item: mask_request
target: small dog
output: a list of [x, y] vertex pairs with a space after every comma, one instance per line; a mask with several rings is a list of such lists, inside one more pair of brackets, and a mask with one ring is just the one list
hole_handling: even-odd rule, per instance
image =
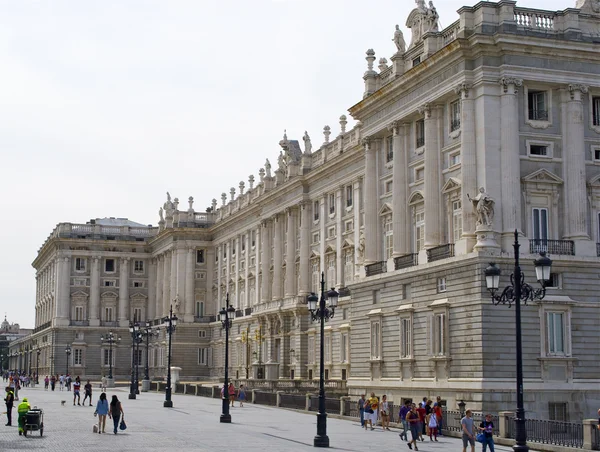
[[94, 424], [93, 427], [93, 433], [98, 433], [98, 425]]
[[61, 406], [65, 406], [66, 401], [64, 400], [61, 401]]

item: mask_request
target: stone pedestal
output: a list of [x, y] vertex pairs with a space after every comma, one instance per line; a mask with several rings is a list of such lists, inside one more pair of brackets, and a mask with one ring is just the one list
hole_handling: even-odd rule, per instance
[[262, 363], [260, 364], [256, 362], [252, 364], [252, 378], [255, 379], [264, 379], [265, 377], [264, 365]]
[[112, 378], [107, 378], [107, 388], [114, 388], [115, 386], [115, 381], [114, 377]]
[[171, 384], [174, 384], [179, 382], [180, 378], [180, 373], [182, 369], [181, 367], [177, 367], [173, 366], [169, 369], [171, 369]]
[[144, 392], [148, 392], [150, 389], [150, 380], [148, 380], [144, 379], [143, 381], [142, 379], [142, 387], [141, 391]]
[[490, 255], [500, 255], [500, 247], [497, 240], [497, 233], [493, 231], [491, 226], [483, 225], [477, 225], [476, 230], [477, 242], [474, 247], [474, 251], [475, 251], [481, 254]]
[[275, 380], [279, 379], [279, 363], [275, 362], [271, 362], [266, 364], [265, 365], [266, 375], [266, 379], [269, 380]]

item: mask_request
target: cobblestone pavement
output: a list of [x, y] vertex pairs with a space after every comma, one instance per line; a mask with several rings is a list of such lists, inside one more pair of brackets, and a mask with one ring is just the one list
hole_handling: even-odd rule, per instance
[[[108, 391], [107, 396], [117, 395], [122, 402], [128, 429], [116, 435], [112, 434], [112, 421], [107, 419], [106, 434], [92, 434], [92, 427], [96, 420], [93, 415], [96, 406], [72, 406], [72, 392], [47, 392], [40, 388], [20, 390], [20, 398], [27, 397], [32, 406], [36, 405], [44, 410], [44, 434], [41, 438], [38, 432], [33, 432], [29, 437], [18, 437], [17, 426], [5, 427], [4, 415], [0, 428], [0, 451], [42, 450], [50, 452], [155, 451], [208, 451], [218, 449], [249, 452], [256, 451], [280, 452], [310, 450], [316, 430], [316, 418], [314, 413], [307, 413], [249, 404], [240, 409], [238, 404], [231, 410], [232, 424], [220, 424], [221, 400], [187, 395], [173, 395], [174, 409], [163, 408], [164, 394], [150, 393], [141, 393], [136, 400], [128, 400], [128, 389], [117, 388]], [[378, 428], [374, 431], [365, 431], [355, 422], [328, 418], [328, 433], [332, 449], [347, 451], [362, 451], [369, 449], [409, 451], [408, 447], [399, 439], [397, 431], [385, 432]], [[441, 437], [438, 443], [430, 443], [428, 439], [419, 445], [419, 452], [432, 452], [461, 451], [462, 445], [458, 438]], [[502, 446], [496, 446], [497, 452], [507, 452], [512, 449]], [[16, 425], [16, 406], [13, 412], [13, 424]], [[100, 392], [94, 391], [94, 402]], [[61, 406], [61, 400], [66, 400], [65, 406]], [[477, 444], [477, 451], [481, 451], [481, 446]]]

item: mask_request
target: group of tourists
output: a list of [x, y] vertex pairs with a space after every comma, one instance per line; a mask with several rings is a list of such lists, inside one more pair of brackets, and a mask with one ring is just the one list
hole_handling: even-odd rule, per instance
[[[425, 397], [418, 405], [409, 400], [405, 401], [399, 411], [398, 416], [402, 426], [402, 430], [399, 436], [402, 440], [407, 442], [408, 449], [418, 451], [418, 441], [424, 442], [424, 436], [429, 436], [430, 441], [438, 442], [438, 436], [442, 436], [443, 414], [441, 397], [438, 396], [435, 402]], [[374, 430], [380, 419], [382, 431], [390, 431], [389, 425], [390, 419], [390, 405], [385, 394], [380, 399], [372, 392], [367, 400], [365, 394], [361, 395], [357, 405], [359, 410], [361, 426], [366, 430]], [[487, 448], [494, 452], [493, 430], [494, 426], [491, 414], [486, 414], [484, 420], [476, 427], [473, 419], [471, 410], [467, 410], [461, 421], [463, 452], [467, 452], [467, 447], [471, 445], [471, 452], [475, 451], [475, 440], [482, 442], [482, 452], [486, 452]]]
[[[246, 389], [243, 384], [237, 390], [234, 385], [231, 381], [227, 388], [227, 392], [228, 392], [227, 396], [232, 407], [234, 407], [234, 403], [237, 397], [239, 401], [239, 406], [243, 408], [243, 404], [246, 399]], [[221, 397], [223, 398], [225, 397], [224, 390], [224, 386], [221, 389]]]
[[106, 417], [113, 420], [113, 433], [117, 434], [119, 429], [123, 429], [121, 425], [124, 425], [124, 412], [121, 403], [116, 395], [113, 395], [110, 403], [109, 403], [105, 392], [102, 392], [96, 405], [96, 409], [93, 415], [98, 417], [98, 434], [106, 433], [105, 432]]

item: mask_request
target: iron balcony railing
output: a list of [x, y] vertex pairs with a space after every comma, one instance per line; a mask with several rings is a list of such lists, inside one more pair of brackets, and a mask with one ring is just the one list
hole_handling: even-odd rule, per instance
[[246, 316], [248, 316], [252, 314], [253, 308], [251, 307], [247, 307], [249, 308], [245, 308], [244, 312]]
[[37, 333], [38, 332], [51, 327], [51, 321], [49, 321], [45, 323], [34, 328], [33, 333]]
[[452, 257], [454, 257], [454, 244], [443, 244], [445, 245], [438, 246], [427, 250], [427, 262], [431, 262]]
[[[552, 421], [532, 419], [526, 419], [527, 441], [559, 446], [581, 448], [583, 447], [583, 424], [557, 421]], [[516, 433], [515, 418], [509, 418], [508, 426], [508, 434], [509, 438], [515, 438]]]
[[545, 252], [549, 254], [560, 255], [575, 255], [575, 245], [573, 241], [567, 240], [558, 240], [536, 239], [530, 239], [530, 254], [537, 254], [541, 252]]
[[414, 253], [412, 254], [406, 254], [406, 255], [394, 258], [394, 262], [395, 270], [403, 269], [418, 265], [418, 254]]
[[417, 137], [416, 142], [416, 147], [419, 148], [424, 146], [425, 144], [425, 137]]
[[387, 272], [387, 265], [386, 261], [380, 261], [382, 262], [378, 262], [368, 265], [366, 265], [365, 268], [366, 275], [367, 277], [376, 275], [381, 274]]
[[339, 297], [347, 297], [351, 295], [350, 289], [346, 287], [343, 287], [339, 289]]
[[534, 110], [530, 109], [529, 112], [529, 119], [532, 120], [547, 121], [548, 119], [548, 111], [546, 110]]
[[454, 119], [451, 121], [450, 128], [452, 132], [453, 132], [461, 128], [461, 120], [459, 119]]

